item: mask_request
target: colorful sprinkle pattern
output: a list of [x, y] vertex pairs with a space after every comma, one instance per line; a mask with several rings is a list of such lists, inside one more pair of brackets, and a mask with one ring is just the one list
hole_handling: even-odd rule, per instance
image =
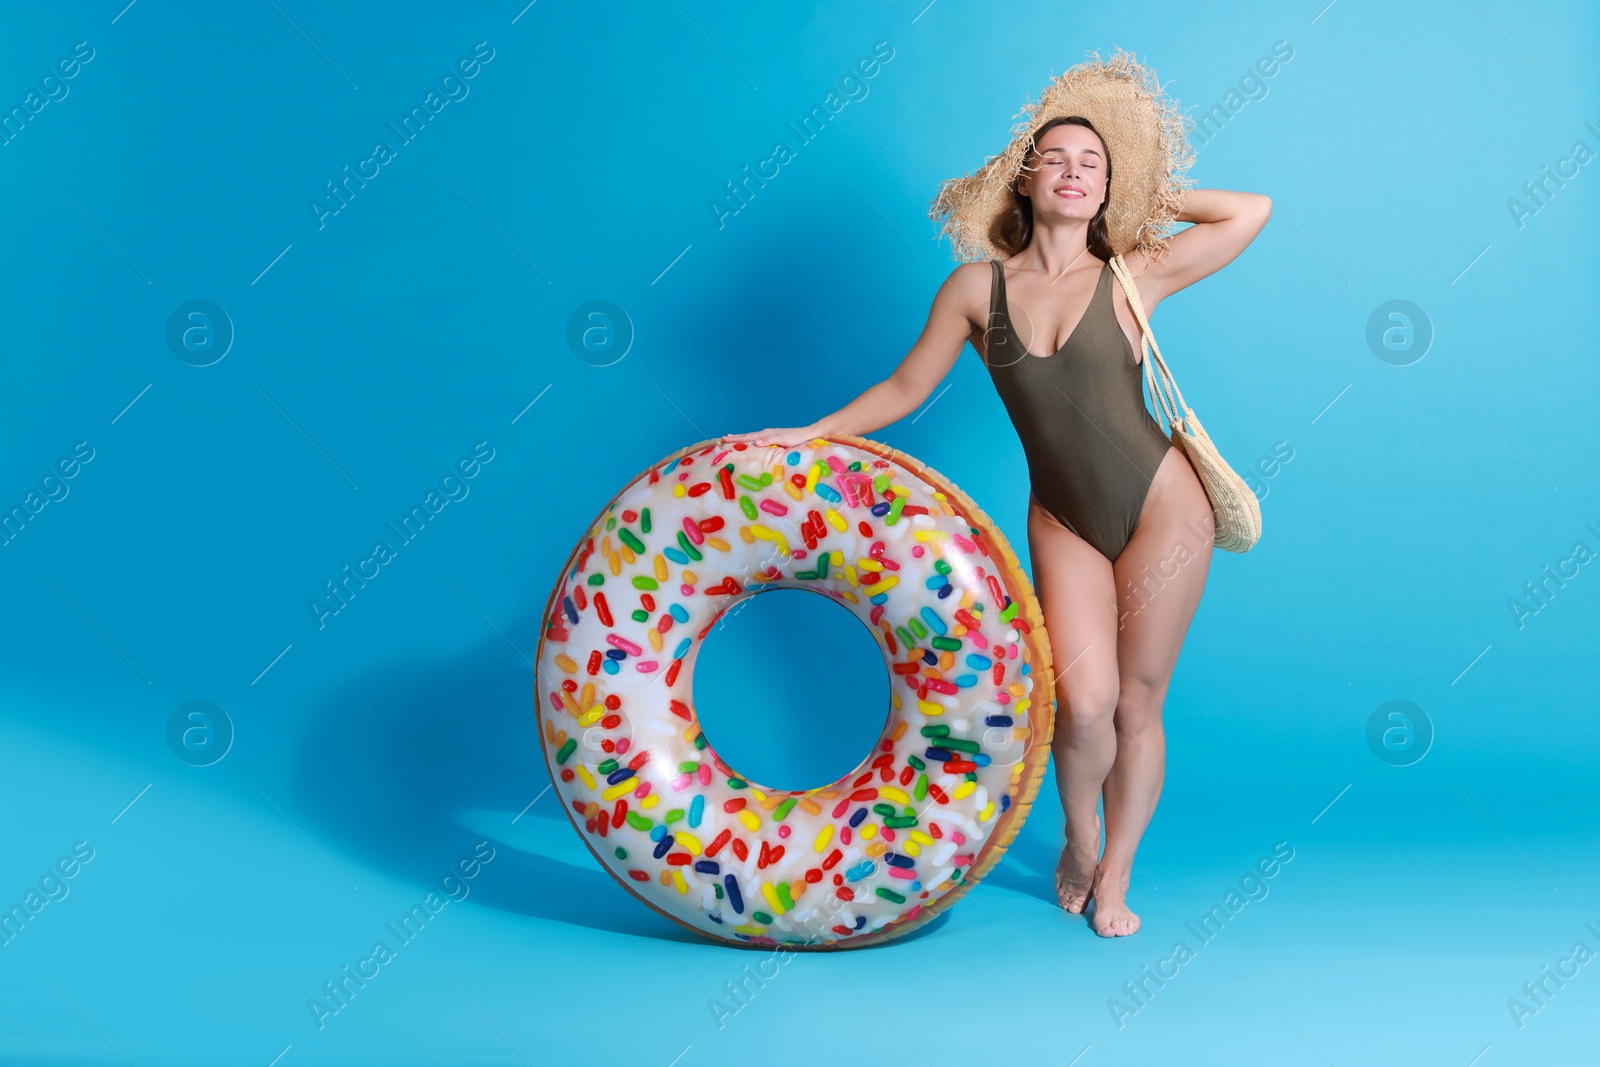
[[[644, 472], [611, 502], [574, 552], [551, 599], [540, 644], [536, 685], [543, 747], [557, 793], [593, 851], [626, 888], [671, 919], [717, 940], [838, 948], [887, 939], [918, 925], [988, 869], [1020, 826], [1043, 771], [1052, 723], [1049, 655], [1027, 578], [985, 517], [940, 476], [882, 445], [842, 435], [788, 451], [712, 442], [691, 448]], [[718, 758], [698, 724], [691, 695], [693, 654], [718, 617], [741, 598], [775, 587], [805, 588], [833, 598], [868, 622], [892, 670], [890, 723], [867, 759], [845, 778], [810, 791], [771, 791], [741, 778]]]

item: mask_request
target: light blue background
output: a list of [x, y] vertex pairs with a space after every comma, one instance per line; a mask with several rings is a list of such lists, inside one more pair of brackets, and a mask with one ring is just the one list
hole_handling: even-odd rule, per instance
[[[1589, 963], [1519, 1030], [1506, 1003], [1581, 941], [1600, 951], [1595, 644], [1600, 564], [1588, 563], [1520, 628], [1507, 603], [1600, 528], [1593, 448], [1599, 163], [1588, 163], [1519, 227], [1507, 203], [1581, 141], [1600, 151], [1596, 12], [1581, 3], [1252, 4], [700, 3], [382, 4], [112, 2], [8, 7], [0, 37], [0, 107], [9, 112], [81, 40], [95, 57], [0, 150], [5, 388], [0, 390], [0, 501], [9, 511], [80, 440], [95, 456], [1, 551], [0, 903], [15, 903], [78, 840], [95, 856], [0, 953], [0, 1062], [9, 1064], [692, 1063], [748, 1062], [1470, 1064], [1574, 1062], [1595, 1049], [1600, 963]], [[703, 943], [637, 904], [597, 868], [544, 787], [530, 690], [539, 611], [573, 543], [614, 492], [655, 459], [707, 436], [810, 421], [888, 373], [915, 339], [952, 258], [925, 213], [938, 185], [1002, 149], [1018, 107], [1089, 49], [1133, 48], [1195, 113], [1221, 102], [1277, 40], [1295, 53], [1197, 154], [1199, 184], [1269, 193], [1275, 218], [1236, 264], [1162, 305], [1153, 321], [1184, 392], [1236, 468], [1287, 442], [1294, 457], [1263, 484], [1264, 539], [1246, 556], [1220, 554], [1170, 687], [1166, 788], [1133, 877], [1140, 934], [1106, 942], [1054, 906], [1050, 882], [1063, 828], [1052, 779], [1003, 865], [925, 932], [877, 950], [795, 958], [719, 1030], [706, 1003], [759, 956]], [[878, 670], [866, 635], [834, 608], [772, 598], [710, 639], [700, 691], [714, 740], [771, 758], [772, 775], [832, 773], [881, 723]], [[873, 435], [926, 461], [975, 497], [1026, 556], [1022, 452], [982, 366], [969, 349], [928, 406]], [[470, 888], [319, 1031], [305, 1004], [481, 840], [497, 850]], [[321, 630], [307, 603], [483, 440], [495, 450], [468, 488]], [[1107, 1006], [1279, 841], [1296, 853], [1254, 901], [1120, 1029]], [[320, 230], [308, 204], [482, 40], [495, 57]], [[198, 698], [224, 707], [237, 734], [225, 759], [202, 769], [178, 761], [164, 738], [173, 709]], [[195, 368], [167, 347], [167, 319], [190, 299], [221, 306], [237, 334], [225, 359]], [[1418, 704], [1437, 735], [1421, 762], [1396, 768], [1367, 747], [1368, 717], [1393, 698]], [[1367, 347], [1368, 317], [1395, 298], [1421, 306], [1434, 336], [1424, 358], [1396, 367]], [[882, 40], [895, 54], [810, 145], [787, 130]], [[633, 341], [619, 361], [569, 347], [569, 320], [592, 299], [620, 306]], [[720, 228], [709, 203], [782, 138], [796, 156]], [[750, 666], [795, 671], [780, 699]]]

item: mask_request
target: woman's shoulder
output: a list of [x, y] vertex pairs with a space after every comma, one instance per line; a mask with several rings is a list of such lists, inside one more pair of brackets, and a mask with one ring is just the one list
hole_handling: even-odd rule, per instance
[[941, 296], [951, 299], [958, 305], [969, 320], [979, 323], [985, 322], [995, 266], [1000, 260], [978, 259], [960, 263], [951, 269], [941, 287]]
[[988, 258], [968, 261], [956, 265], [946, 277], [945, 287], [967, 296], [980, 295], [986, 300], [994, 276], [999, 270], [1003, 270], [1002, 260], [995, 258]]

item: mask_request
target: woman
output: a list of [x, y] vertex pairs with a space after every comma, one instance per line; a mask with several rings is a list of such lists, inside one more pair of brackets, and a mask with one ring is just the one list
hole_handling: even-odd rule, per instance
[[[944, 184], [934, 208], [962, 252], [988, 258], [956, 267], [938, 291], [922, 334], [894, 372], [843, 408], [802, 428], [771, 428], [724, 439], [787, 447], [831, 433], [869, 434], [923, 405], [969, 341], [983, 358], [1021, 439], [1029, 470], [1028, 536], [1035, 587], [1050, 640], [1056, 672], [1057, 718], [1052, 747], [1068, 836], [1055, 874], [1058, 899], [1067, 912], [1091, 914], [1094, 931], [1108, 937], [1132, 934], [1141, 922], [1126, 902], [1134, 855], [1161, 791], [1165, 750], [1161, 711], [1170, 676], [1208, 574], [1214, 519], [1204, 488], [1184, 455], [1171, 444], [1144, 405], [1138, 323], [1107, 261], [1120, 250], [1148, 315], [1161, 301], [1231, 262], [1267, 223], [1271, 201], [1253, 193], [1181, 188], [1179, 173], [1190, 159], [1177, 106], [1161, 94], [1149, 72], [1121, 53], [1109, 61], [1079, 64], [1053, 83], [1016, 131], [1011, 147], [971, 176]], [[1104, 798], [1105, 852], [1096, 807]], [[1168, 222], [1194, 224], [1168, 237]]]

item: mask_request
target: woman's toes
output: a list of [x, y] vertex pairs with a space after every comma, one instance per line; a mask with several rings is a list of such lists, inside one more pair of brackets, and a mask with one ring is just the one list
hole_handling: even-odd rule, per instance
[[1122, 909], [1121, 913], [1111, 915], [1104, 920], [1104, 925], [1097, 924], [1097, 932], [1108, 937], [1127, 936], [1137, 931], [1140, 925], [1140, 919], [1132, 913]]
[[1125, 900], [1126, 880], [1108, 877], [1103, 867], [1097, 869], [1093, 895], [1095, 904], [1092, 925], [1098, 935], [1105, 937], [1127, 936], [1137, 931], [1141, 924], [1139, 917], [1128, 908]]

